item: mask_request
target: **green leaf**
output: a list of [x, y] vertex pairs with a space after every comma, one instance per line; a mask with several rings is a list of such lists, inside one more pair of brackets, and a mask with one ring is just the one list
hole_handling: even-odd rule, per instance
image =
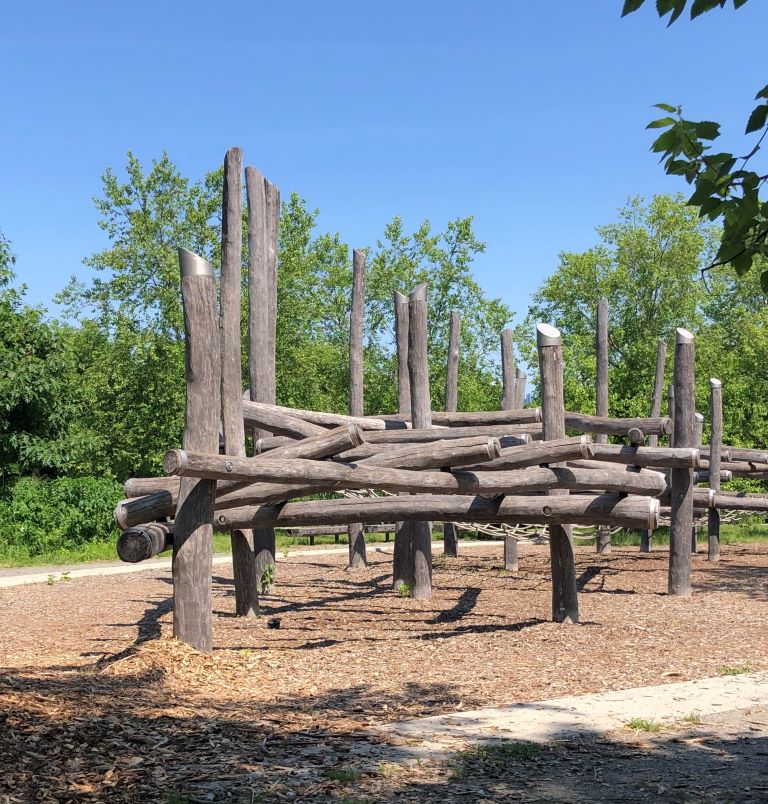
[[697, 135], [700, 139], [712, 140], [716, 139], [720, 133], [720, 124], [712, 121], [701, 121], [692, 123], [691, 124]]
[[700, 15], [717, 7], [722, 7], [724, 0], [694, 0], [691, 10], [691, 19], [694, 19]]
[[745, 134], [748, 134], [762, 129], [765, 125], [768, 118], [768, 104], [762, 104], [754, 109], [751, 114], [746, 127]]
[[768, 99], [768, 85], [766, 85], [756, 94], [755, 99]]
[[665, 152], [677, 152], [678, 135], [674, 128], [671, 128], [661, 134], [654, 142], [651, 147], [651, 151], [656, 153]]
[[712, 221], [719, 213], [720, 209], [719, 209], [723, 202], [721, 198], [716, 196], [711, 196], [702, 202], [699, 207], [699, 217], [709, 216]]
[[625, 0], [621, 16], [623, 17], [639, 9], [643, 4], [646, 0]]
[[665, 128], [676, 123], [675, 119], [670, 117], [665, 117], [650, 122], [646, 127], [646, 129]]
[[674, 8], [668, 24], [670, 26], [678, 19], [684, 10], [687, 0], [676, 0]]
[[730, 261], [738, 275], [742, 276], [751, 268], [753, 260], [753, 254], [745, 250], [731, 259]]
[[653, 106], [656, 108], [658, 108], [669, 113], [678, 113], [678, 108], [668, 104], [664, 103], [658, 103]]
[[761, 272], [760, 278], [760, 282], [763, 292], [768, 293], [768, 270]]

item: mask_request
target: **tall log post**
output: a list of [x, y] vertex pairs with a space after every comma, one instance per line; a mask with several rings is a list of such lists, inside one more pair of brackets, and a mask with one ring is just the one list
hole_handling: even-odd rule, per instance
[[[544, 440], [563, 439], [565, 435], [563, 386], [563, 362], [560, 330], [547, 324], [538, 324], [537, 329], [537, 344], [540, 374], [542, 419]], [[552, 614], [554, 622], [578, 623], [579, 619], [575, 566], [570, 527], [566, 525], [554, 524], [548, 526], [552, 576]], [[548, 494], [555, 497], [553, 492]]]
[[[597, 305], [596, 326], [596, 415], [608, 417], [608, 379], [609, 357], [608, 332], [608, 303], [606, 298], [601, 298]], [[611, 552], [611, 535], [610, 528], [599, 526], [596, 532], [596, 551], [600, 554], [607, 554]], [[607, 443], [607, 435], [598, 433], [595, 437], [596, 443]]]
[[515, 393], [513, 406], [515, 410], [521, 410], [524, 408], [525, 400], [526, 378], [526, 374], [521, 368], [517, 368], [515, 378]]
[[[407, 296], [395, 290], [393, 300], [394, 304], [396, 344], [398, 376], [398, 413], [403, 416], [410, 417], [411, 413], [411, 400], [410, 379], [408, 369], [408, 348], [409, 314], [408, 300]], [[404, 585], [410, 585], [408, 566], [409, 537], [407, 531], [403, 527], [404, 522], [396, 522], [393, 552], [393, 589], [398, 590]]]
[[668, 437], [669, 445], [674, 447], [675, 443], [674, 425], [675, 407], [675, 384], [673, 383], [668, 386], [668, 414], [671, 424], [671, 428]]
[[[245, 438], [242, 401], [241, 337], [242, 251], [242, 150], [233, 147], [226, 154], [224, 164], [220, 301], [221, 320], [221, 405], [225, 452], [237, 456], [245, 456]], [[238, 616], [255, 617], [258, 610], [258, 595], [259, 577], [257, 573], [252, 531], [232, 530], [231, 535], [232, 559], [235, 590], [235, 609]]]
[[[427, 332], [427, 285], [423, 284], [413, 289], [409, 295], [408, 365], [411, 391], [411, 418], [414, 428], [429, 428], [431, 424], [431, 399], [430, 395]], [[412, 597], [416, 599], [431, 599], [432, 588], [431, 522], [410, 522], [405, 523], [404, 528], [409, 535], [408, 572]]]
[[[279, 222], [279, 194], [276, 187], [264, 179], [256, 168], [248, 166], [245, 171], [248, 212], [249, 344], [249, 387], [252, 401], [274, 404], [276, 400], [275, 365], [277, 235]], [[260, 580], [269, 566], [275, 566], [275, 529], [266, 528], [253, 531], [257, 573]], [[262, 436], [271, 435], [263, 430]]]
[[[704, 415], [696, 411], [694, 418], [694, 434], [695, 446], [701, 448], [703, 440]], [[697, 554], [697, 526], [695, 521], [693, 519], [691, 533], [691, 550], [692, 554]], [[695, 475], [694, 477], [694, 484], [695, 482]]]
[[[661, 414], [662, 399], [664, 391], [664, 374], [667, 349], [667, 345], [665, 339], [659, 339], [657, 349], [657, 354], [652, 401], [650, 415], [652, 417], [659, 417]], [[652, 531], [648, 529], [641, 530], [640, 545], [640, 552], [651, 552], [652, 536]], [[648, 443], [650, 447], [656, 447], [658, 443], [658, 436], [654, 434], [649, 436]]]
[[[513, 346], [513, 333], [511, 329], [504, 329], [501, 334], [502, 395], [501, 402], [501, 410], [508, 410], [514, 409], [516, 394], [516, 373]], [[513, 572], [518, 571], [518, 561], [517, 538], [505, 532], [503, 554], [504, 569]]]
[[[722, 402], [722, 382], [718, 379], [710, 378], [711, 404], [711, 425], [709, 468], [709, 487], [716, 493], [720, 491], [720, 471], [722, 447], [723, 425]], [[719, 562], [720, 552], [720, 511], [713, 507], [708, 509], [708, 560], [712, 562]]]
[[513, 336], [513, 331], [509, 328], [502, 330], [501, 337], [501, 357], [502, 379], [502, 392], [501, 409], [505, 410], [509, 410], [513, 409], [515, 395], [516, 371], [514, 355]]
[[[179, 249], [182, 298], [184, 311], [186, 398], [183, 443], [186, 449], [216, 454], [219, 444], [221, 367], [216, 286], [213, 266], [202, 258], [184, 249]], [[212, 544], [216, 481], [183, 478], [180, 483], [174, 528], [175, 535], [172, 572], [174, 585], [173, 633], [176, 638], [199, 650], [208, 652], [212, 651], [212, 597], [211, 592]]]
[[[353, 281], [351, 299], [349, 353], [350, 374], [349, 379], [349, 411], [352, 416], [364, 417], [364, 404], [363, 337], [366, 267], [366, 258], [364, 252], [353, 249]], [[363, 568], [367, 565], [364, 527], [362, 523], [353, 523], [348, 525], [349, 570]]]
[[[693, 469], [671, 468], [670, 473], [671, 499], [670, 555], [669, 559], [668, 594], [675, 596], [691, 596], [691, 551], [690, 537], [693, 521]], [[694, 336], [687, 329], [677, 328], [676, 333], [674, 370], [674, 447], [695, 447], [695, 386], [694, 365], [695, 355]]]
[[[460, 314], [456, 311], [451, 311], [450, 318], [448, 353], [447, 361], [445, 395], [445, 412], [456, 412], [458, 403], [458, 374], [460, 351], [460, 341], [461, 319]], [[444, 555], [451, 557], [457, 557], [458, 551], [458, 528], [456, 524], [451, 522], [445, 522], [443, 526]]]

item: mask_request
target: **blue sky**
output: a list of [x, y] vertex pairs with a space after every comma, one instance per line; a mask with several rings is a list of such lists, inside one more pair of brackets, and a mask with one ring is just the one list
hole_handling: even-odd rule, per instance
[[683, 19], [668, 30], [649, 7], [621, 21], [621, 0], [423, 0], [375, 2], [319, 0], [106, 3], [102, 2], [33, 2], [5, 4], [0, 31], [0, 229], [14, 243], [19, 279], [29, 285], [28, 300], [47, 304], [73, 273], [89, 276], [81, 260], [104, 244], [92, 200], [107, 165], [121, 170], [130, 148], [147, 164], [166, 149], [184, 174], [197, 178], [218, 164], [228, 146], [241, 145], [248, 163], [256, 165], [287, 194], [295, 190], [321, 211], [321, 229], [339, 231], [352, 246], [371, 245], [396, 213], [413, 229], [425, 217], [441, 228], [450, 218], [471, 214], [488, 250], [476, 261], [476, 273], [485, 290], [524, 314], [531, 293], [556, 266], [559, 251], [584, 249], [595, 241], [594, 226], [610, 222], [627, 197], [683, 189], [665, 175], [648, 149], [652, 137], [644, 129], [656, 101], [683, 103], [687, 116], [721, 120], [727, 135], [723, 144], [737, 149], [754, 93], [768, 81], [764, 43], [768, 4], [754, 0], [739, 11], [713, 11], [693, 23]]

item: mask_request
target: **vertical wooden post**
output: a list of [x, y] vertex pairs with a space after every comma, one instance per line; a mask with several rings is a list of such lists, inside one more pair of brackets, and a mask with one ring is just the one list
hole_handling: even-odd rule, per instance
[[[364, 252], [353, 249], [353, 281], [351, 299], [349, 353], [350, 374], [349, 379], [349, 413], [354, 416], [364, 416], [363, 328], [364, 318], [366, 267], [366, 258]], [[349, 568], [353, 570], [367, 565], [364, 527], [362, 523], [349, 523], [348, 531]]]
[[[408, 369], [408, 346], [409, 318], [408, 297], [395, 290], [394, 295], [395, 328], [398, 372], [398, 414], [407, 416], [411, 416], [411, 402], [410, 379]], [[408, 552], [410, 548], [410, 541], [407, 529], [404, 529], [404, 523], [398, 521], [395, 526], [393, 553], [393, 588], [398, 591], [403, 584], [410, 585]]]
[[[665, 339], [659, 339], [658, 343], [654, 382], [654, 386], [650, 413], [651, 417], [659, 417], [661, 413], [662, 398], [663, 394], [664, 375], [667, 347]], [[645, 553], [651, 551], [652, 537], [653, 530], [647, 529], [643, 529], [641, 532], [639, 551]], [[658, 442], [658, 436], [652, 434], [649, 438], [649, 446], [657, 446]]]
[[[225, 451], [227, 455], [245, 456], [245, 440], [242, 403], [241, 332], [242, 246], [242, 150], [233, 147], [226, 154], [224, 164], [220, 301], [221, 319], [221, 404]], [[252, 531], [232, 530], [231, 535], [232, 559], [235, 590], [235, 609], [238, 616], [255, 617], [258, 610], [258, 592], [259, 578], [257, 574]]]
[[[274, 404], [276, 400], [275, 354], [277, 290], [276, 282], [277, 241], [279, 226], [279, 194], [276, 187], [264, 179], [256, 168], [248, 166], [246, 170], [246, 190], [248, 210], [249, 340], [249, 380], [251, 399], [258, 402]], [[258, 529], [253, 531], [256, 571], [260, 580], [268, 567], [275, 565], [275, 529]]]
[[[709, 488], [716, 492], [720, 490], [720, 473], [723, 429], [722, 398], [722, 384], [720, 380], [711, 377], [710, 381], [711, 401], [711, 427], [709, 470]], [[708, 508], [708, 560], [712, 562], [719, 562], [720, 552], [720, 511], [715, 508]]]
[[[703, 434], [704, 418], [703, 414], [696, 412], [694, 418], [694, 446], [699, 447], [703, 444]], [[692, 554], [697, 554], [697, 528], [695, 518], [692, 522], [691, 535], [691, 550]]]
[[[670, 473], [671, 502], [670, 554], [669, 561], [668, 593], [675, 596], [691, 596], [691, 551], [690, 537], [693, 521], [693, 469], [671, 468]], [[674, 373], [674, 447], [695, 447], [695, 386], [694, 365], [695, 355], [694, 336], [687, 329], [677, 328], [676, 334]]]
[[520, 410], [524, 408], [525, 400], [526, 376], [525, 372], [520, 368], [516, 368], [514, 408], [516, 410]]
[[[211, 453], [217, 453], [219, 438], [221, 369], [216, 284], [213, 266], [202, 258], [184, 249], [179, 249], [182, 297], [184, 311], [186, 396], [183, 447], [188, 450]], [[212, 650], [212, 598], [211, 594], [212, 542], [216, 481], [184, 477], [180, 484], [174, 528], [174, 550], [172, 571], [174, 586], [173, 632], [175, 637], [199, 650], [208, 652]]]
[[[458, 403], [458, 374], [460, 350], [460, 340], [461, 318], [457, 311], [451, 311], [450, 316], [449, 341], [446, 375], [445, 398], [445, 411], [450, 412], [456, 412]], [[444, 556], [457, 557], [458, 545], [458, 528], [455, 523], [447, 522], [443, 525]]]
[[[596, 415], [601, 416], [608, 416], [608, 379], [609, 357], [608, 332], [608, 303], [606, 298], [601, 298], [597, 304], [596, 327]], [[602, 554], [607, 554], [611, 552], [611, 534], [610, 527], [599, 526], [596, 531], [596, 552]], [[607, 443], [607, 434], [596, 434], [596, 443]]]
[[[537, 329], [537, 344], [540, 373], [543, 440], [551, 440], [565, 437], [563, 385], [563, 362], [560, 330], [547, 324], [538, 324]], [[571, 541], [570, 526], [549, 525], [549, 538], [552, 578], [552, 614], [554, 622], [578, 623], [579, 617], [574, 555]], [[569, 493], [549, 491], [550, 496], [559, 493]]]
[[450, 316], [449, 341], [447, 363], [445, 393], [445, 409], [448, 413], [457, 411], [458, 395], [458, 373], [460, 350], [460, 341], [461, 319], [460, 314], [456, 311], [451, 311]]
[[[502, 393], [501, 404], [501, 410], [514, 410], [517, 391], [517, 387], [513, 348], [512, 329], [504, 329], [501, 334]], [[513, 572], [518, 570], [517, 538], [505, 532], [503, 553], [504, 569]]]
[[672, 446], [675, 442], [674, 426], [675, 406], [675, 386], [673, 382], [668, 388], [668, 416], [671, 421], [671, 431], [668, 437], [669, 445]]
[[501, 410], [512, 410], [515, 396], [515, 384], [516, 376], [513, 341], [513, 331], [508, 328], [501, 331], [501, 358], [502, 380], [502, 391]]
[[[429, 382], [427, 330], [427, 285], [422, 283], [409, 293], [408, 365], [411, 391], [411, 420], [414, 428], [427, 428], [431, 426], [431, 400]], [[409, 522], [404, 524], [404, 528], [409, 534], [409, 576], [411, 580], [411, 596], [416, 599], [429, 599], [432, 594], [431, 522]]]

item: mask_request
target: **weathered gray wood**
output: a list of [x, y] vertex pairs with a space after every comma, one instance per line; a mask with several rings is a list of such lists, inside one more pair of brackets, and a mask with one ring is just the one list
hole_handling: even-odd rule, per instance
[[[414, 428], [429, 428], [432, 424], [432, 417], [429, 378], [427, 327], [427, 285], [420, 285], [410, 291], [408, 304], [409, 314], [408, 337], [408, 365], [411, 394], [411, 418]], [[408, 572], [411, 597], [415, 599], [430, 599], [432, 594], [431, 521], [416, 521], [403, 524], [403, 529], [408, 535]], [[381, 473], [383, 469], [377, 468], [374, 472]]]
[[173, 523], [150, 523], [122, 531], [117, 542], [117, 555], [123, 561], [129, 563], [139, 563], [173, 547]]
[[[566, 436], [563, 392], [563, 364], [560, 331], [548, 324], [538, 324], [537, 329], [537, 345], [540, 374], [541, 400], [544, 440], [561, 440]], [[570, 529], [562, 523], [549, 525], [549, 538], [552, 578], [552, 614], [554, 622], [579, 623], [579, 617], [575, 565]], [[592, 524], [611, 524], [596, 522]], [[557, 491], [562, 494], [567, 492]]]
[[[398, 374], [398, 415], [404, 419], [411, 417], [411, 396], [408, 366], [409, 309], [407, 296], [395, 290], [394, 295], [395, 331]], [[410, 569], [409, 553], [411, 544], [410, 532], [403, 522], [396, 522], [393, 552], [393, 589], [398, 590], [405, 585], [410, 585], [409, 573]]]
[[502, 439], [507, 438], [518, 443], [529, 443], [531, 434], [541, 434], [541, 425], [537, 424], [524, 425], [520, 424], [504, 424], [502, 425], [417, 428], [402, 430], [372, 431], [366, 432], [365, 438], [367, 443], [374, 445], [383, 444], [394, 444], [423, 443], [453, 438], [464, 438], [476, 436], [488, 436]]
[[595, 460], [635, 465], [650, 468], [697, 468], [703, 465], [699, 449], [694, 447], [679, 448], [635, 446], [606, 444], [594, 444], [592, 448]]
[[[607, 299], [601, 298], [597, 305], [596, 324], [596, 416], [608, 417], [608, 379], [609, 357], [608, 330], [608, 304]], [[595, 542], [596, 546], [596, 552], [600, 554], [607, 554], [611, 552], [611, 534], [610, 529], [603, 526], [597, 529]], [[642, 432], [637, 428], [629, 428], [628, 435], [631, 443], [642, 443]], [[608, 436], [604, 433], [597, 433], [595, 439], [598, 444], [607, 443]], [[636, 438], [639, 432], [640, 439]]]
[[301, 409], [284, 406], [253, 402], [249, 402], [249, 410], [255, 414], [263, 411], [269, 414], [283, 414], [288, 416], [292, 419], [299, 419], [306, 423], [326, 428], [334, 428], [344, 424], [356, 424], [364, 431], [392, 429], [401, 430], [411, 427], [408, 423], [387, 417], [354, 416]]
[[[221, 365], [216, 286], [213, 267], [203, 259], [183, 249], [179, 249], [182, 298], [184, 311], [186, 399], [183, 441], [185, 449], [216, 453], [219, 443]], [[212, 649], [211, 548], [216, 484], [212, 481], [185, 477], [180, 484], [174, 528], [173, 582], [174, 590], [173, 631], [175, 637], [199, 650], [208, 652]]]
[[[711, 415], [711, 431], [709, 461], [709, 488], [719, 493], [721, 480], [720, 473], [723, 427], [722, 398], [722, 384], [719, 379], [711, 378], [710, 383]], [[708, 560], [712, 562], [720, 561], [720, 513], [715, 507], [708, 510]]]
[[601, 524], [631, 528], [654, 527], [658, 525], [659, 500], [653, 498], [612, 494], [595, 495], [586, 494], [567, 497], [513, 496], [493, 499], [471, 496], [404, 495], [387, 497], [351, 498], [290, 503], [274, 506], [245, 507], [217, 513], [217, 527], [224, 529], [242, 528], [314, 526], [332, 523], [340, 525], [354, 521], [375, 523], [396, 520], [529, 523], [534, 524], [569, 523], [590, 525]]
[[[243, 170], [242, 151], [238, 148], [231, 148], [225, 156], [223, 183], [220, 303], [221, 317], [221, 395], [222, 423], [225, 453], [245, 456], [245, 437], [242, 404], [241, 320], [242, 314], [242, 174]], [[238, 616], [255, 617], [258, 610], [258, 584], [252, 531], [231, 531], [232, 560], [235, 591], [235, 611]]]
[[485, 436], [465, 439], [451, 439], [444, 442], [432, 442], [422, 445], [407, 445], [397, 449], [378, 453], [356, 463], [361, 466], [384, 466], [405, 469], [437, 469], [471, 465], [483, 465], [479, 462], [491, 462], [501, 455], [499, 440]]
[[553, 489], [600, 490], [658, 496], [666, 490], [667, 484], [663, 473], [643, 469], [628, 472], [626, 468], [591, 462], [589, 466], [572, 466], [530, 467], [523, 470], [472, 472], [458, 468], [451, 471], [416, 471], [379, 466], [354, 465], [301, 459], [264, 461], [233, 456], [204, 454], [181, 450], [172, 450], [165, 454], [164, 467], [169, 474], [216, 479], [250, 480], [268, 483], [302, 484], [334, 490], [369, 488], [397, 492], [448, 494], [486, 494], [523, 493]]
[[630, 443], [632, 445], [638, 446], [643, 444], [645, 441], [645, 436], [642, 430], [636, 427], [631, 427], [627, 432], [627, 439]]
[[579, 436], [552, 441], [542, 441], [529, 444], [507, 447], [501, 449], [499, 457], [481, 464], [466, 466], [469, 471], [478, 471], [514, 469], [580, 459], [591, 459], [594, 455], [592, 439], [587, 435]]
[[523, 409], [525, 402], [526, 376], [525, 372], [520, 368], [516, 369], [515, 386], [515, 393], [513, 407], [517, 410]]
[[501, 359], [502, 381], [502, 389], [501, 410], [511, 410], [514, 404], [515, 394], [516, 371], [514, 353], [514, 347], [513, 342], [514, 334], [512, 330], [508, 328], [502, 331], [501, 336]]
[[519, 570], [518, 549], [518, 542], [517, 538], [509, 534], [505, 534], [504, 541], [504, 554], [503, 558], [504, 562], [504, 569], [510, 572], [516, 572]]
[[[366, 259], [363, 251], [353, 250], [353, 282], [351, 298], [349, 351], [350, 376], [349, 381], [349, 411], [352, 416], [364, 417], [363, 378], [363, 332], [365, 293]], [[362, 523], [351, 523], [348, 527], [348, 542], [349, 552], [348, 567], [351, 571], [367, 566], [365, 544], [365, 535]]]
[[295, 438], [303, 438], [327, 432], [327, 428], [311, 423], [290, 415], [265, 406], [256, 404], [249, 401], [242, 401], [243, 418], [246, 424], [252, 427], [256, 427], [263, 431], [268, 431], [280, 435], [289, 436]]
[[[710, 470], [695, 470], [693, 476], [695, 484], [710, 483], [711, 475]], [[719, 482], [730, 482], [733, 478], [733, 473], [729, 470], [720, 469], [719, 474]]]
[[753, 511], [757, 513], [763, 513], [768, 512], [768, 495], [762, 494], [752, 494], [745, 492], [728, 492], [716, 491], [715, 495], [713, 507], [719, 510], [730, 510]]
[[[721, 461], [726, 463], [735, 462], [742, 462], [768, 465], [768, 452], [759, 449], [741, 448], [723, 445], [720, 449], [720, 457]], [[700, 448], [701, 454], [704, 459], [709, 459], [712, 449], [711, 445], [702, 445]]]
[[[668, 593], [674, 596], [691, 596], [691, 535], [693, 523], [693, 486], [692, 469], [674, 468], [670, 470], [671, 500], [671, 515]], [[695, 447], [695, 392], [694, 359], [695, 355], [694, 336], [687, 330], [678, 327], [676, 334], [674, 376], [674, 447]]]
[[674, 401], [675, 389], [674, 382], [668, 386], [668, 406], [669, 418], [671, 422], [671, 426], [668, 435], [668, 442], [670, 446], [673, 446], [675, 441], [674, 432], [674, 414], [675, 406]]
[[632, 428], [640, 429], [645, 437], [652, 434], [661, 435], [668, 435], [671, 429], [671, 421], [668, 417], [650, 418], [639, 417], [633, 418], [616, 418], [597, 416], [565, 411], [565, 427], [587, 433], [626, 436]]
[[703, 440], [704, 417], [702, 413], [696, 412], [694, 417], [695, 443], [696, 447], [701, 447]]
[[458, 403], [458, 374], [460, 351], [460, 341], [461, 319], [460, 314], [456, 311], [451, 311], [450, 316], [448, 349], [445, 392], [445, 412], [456, 412]]
[[[276, 325], [276, 277], [272, 275], [276, 267], [277, 240], [276, 217], [279, 213], [279, 201], [276, 197], [276, 189], [253, 167], [246, 167], [246, 190], [248, 217], [249, 357], [249, 384], [251, 401], [271, 404], [275, 403], [275, 341], [273, 335]], [[256, 570], [261, 578], [267, 566], [275, 564], [275, 539], [273, 531], [266, 530], [254, 533], [254, 549], [256, 557]], [[267, 430], [258, 433], [263, 437], [268, 435]]]
[[[540, 426], [524, 429], [540, 430], [541, 416], [541, 410], [538, 406], [534, 408], [502, 410], [494, 411], [452, 412], [432, 411], [431, 415], [432, 425], [436, 427], [452, 427], [514, 425], [538, 425]], [[391, 425], [399, 421], [401, 425], [410, 425], [410, 416], [405, 417], [397, 414], [378, 417]], [[368, 427], [363, 429], [395, 429], [390, 426], [390, 428], [378, 427]]]
[[443, 552], [446, 557], [457, 557], [458, 553], [458, 526], [452, 522], [445, 522], [443, 525]]
[[[667, 342], [663, 339], [659, 339], [657, 347], [657, 353], [652, 400], [650, 414], [652, 418], [660, 417], [662, 401], [664, 390], [664, 376], [667, 348]], [[657, 446], [658, 442], [658, 435], [654, 434], [649, 436], [649, 446]]]

